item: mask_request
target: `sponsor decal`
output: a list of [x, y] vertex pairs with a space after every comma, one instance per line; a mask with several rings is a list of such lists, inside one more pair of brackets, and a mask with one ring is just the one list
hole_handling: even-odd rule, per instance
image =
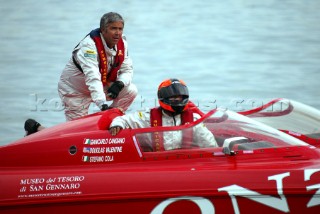
[[84, 147], [83, 149], [83, 153], [90, 153], [90, 147]]
[[122, 146], [117, 146], [119, 147], [106, 147], [106, 153], [121, 153], [122, 151]]
[[32, 178], [25, 178], [20, 180], [20, 188], [18, 198], [24, 198], [47, 197], [56, 197], [64, 195], [77, 195], [82, 194], [81, 189], [81, 183], [85, 180], [85, 176], [62, 176], [52, 177], [44, 178], [46, 177]]
[[[123, 148], [122, 144], [126, 143], [125, 142], [125, 138], [105, 138], [101, 139], [84, 139], [84, 143], [85, 147], [83, 147], [83, 152], [84, 156], [82, 157], [82, 161], [85, 162], [96, 163], [109, 162], [113, 162], [116, 158], [112, 155], [91, 156], [89, 155], [92, 154], [106, 154], [117, 153], [121, 153], [123, 152]], [[96, 147], [99, 146], [101, 147]]]
[[182, 197], [170, 198], [164, 201], [163, 201], [152, 210], [151, 214], [165, 213], [165, 209], [170, 205], [178, 201], [184, 200], [188, 200], [191, 201], [197, 205], [200, 210], [200, 213], [205, 214], [213, 214], [215, 213], [215, 209], [214, 206], [211, 201], [203, 197], [194, 197], [184, 196], [186, 197]]
[[104, 138], [102, 139], [84, 139], [84, 144], [87, 145], [99, 145], [116, 144], [124, 144], [125, 142], [125, 138]]
[[89, 156], [83, 156], [82, 160], [84, 161], [82, 162], [89, 162]]
[[[239, 196], [240, 197], [246, 198], [250, 201], [261, 204], [275, 209], [281, 211], [285, 213], [290, 213], [290, 208], [286, 196], [283, 191], [283, 179], [290, 176], [290, 172], [285, 172], [285, 173], [269, 176], [267, 180], [274, 180], [276, 183], [277, 196], [265, 195], [260, 193], [241, 186], [235, 184], [219, 188], [218, 189], [219, 192], [223, 191], [227, 192], [230, 198], [233, 208], [235, 214], [240, 214], [240, 208], [237, 200]], [[187, 196], [183, 196], [181, 197], [169, 198], [159, 203], [151, 212], [151, 214], [160, 213], [164, 213], [165, 209], [170, 205], [176, 202], [183, 200], [188, 200], [196, 204], [202, 213], [215, 213], [215, 207], [213, 202], [208, 199], [203, 197]], [[320, 183], [309, 186], [305, 186], [307, 191], [312, 190], [318, 190], [312, 195], [311, 193], [310, 199], [305, 206], [308, 208], [320, 205]], [[320, 172], [320, 169], [305, 169], [304, 172], [304, 181], [307, 181], [311, 180], [311, 175], [317, 172]]]
[[95, 54], [97, 53], [93, 50], [87, 50], [86, 53], [91, 54]]
[[83, 149], [83, 153], [95, 153], [93, 154], [101, 153], [105, 153], [106, 148], [104, 147], [99, 147], [95, 148], [94, 146], [94, 148], [90, 147], [84, 147]]
[[83, 162], [96, 163], [109, 162], [113, 162], [114, 160], [114, 156], [106, 155], [108, 156], [83, 156], [82, 158]]
[[91, 58], [96, 58], [97, 57], [97, 53], [95, 51], [91, 50], [87, 50], [84, 54], [84, 57]]

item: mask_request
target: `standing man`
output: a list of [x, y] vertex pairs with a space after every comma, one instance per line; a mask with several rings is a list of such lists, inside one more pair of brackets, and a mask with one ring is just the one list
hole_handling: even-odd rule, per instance
[[[93, 30], [74, 48], [71, 58], [62, 72], [58, 86], [58, 92], [65, 106], [65, 112], [66, 120], [69, 121], [88, 114], [89, 107], [92, 101], [98, 106], [101, 111], [111, 108], [116, 107], [126, 111], [132, 103], [137, 95], [137, 89], [135, 85], [131, 83], [133, 76], [133, 70], [132, 61], [128, 54], [128, 46], [124, 36], [122, 35], [124, 27], [124, 20], [118, 13], [110, 12], [102, 16], [100, 22], [100, 28]], [[109, 107], [106, 101], [113, 101]]]

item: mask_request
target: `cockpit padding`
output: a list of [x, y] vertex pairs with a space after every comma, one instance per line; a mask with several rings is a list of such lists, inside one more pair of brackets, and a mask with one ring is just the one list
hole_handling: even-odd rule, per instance
[[246, 143], [240, 144], [238, 146], [238, 150], [252, 150], [260, 148], [268, 148], [275, 147], [272, 143], [265, 141], [259, 141], [257, 142]]

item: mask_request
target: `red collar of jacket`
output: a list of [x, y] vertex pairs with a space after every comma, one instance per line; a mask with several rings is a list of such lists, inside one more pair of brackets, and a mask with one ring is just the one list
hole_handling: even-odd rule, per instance
[[[150, 119], [151, 127], [163, 126], [162, 125], [162, 117], [163, 113], [161, 108], [159, 107], [155, 107], [157, 108], [152, 108], [150, 112]], [[164, 144], [163, 133], [161, 132], [154, 132], [152, 137], [153, 143], [153, 151], [164, 151]], [[181, 125], [187, 124], [188, 123], [193, 122], [194, 118], [193, 117], [193, 112], [191, 109], [187, 109], [181, 113]], [[185, 148], [190, 147], [192, 143], [193, 133], [193, 132], [186, 131], [183, 136], [182, 143], [182, 147]]]
[[110, 72], [108, 72], [107, 54], [106, 53], [100, 34], [100, 28], [96, 28], [98, 29], [93, 30], [90, 32], [90, 36], [94, 41], [97, 48], [99, 59], [100, 61], [99, 66], [99, 70], [101, 74], [101, 80], [104, 86], [108, 83], [106, 82], [112, 82], [116, 81], [118, 74], [118, 72], [124, 60], [125, 56], [124, 57], [125, 52], [124, 43], [123, 39], [121, 37], [117, 45], [117, 52], [115, 57], [114, 58], [114, 62], [111, 66]]

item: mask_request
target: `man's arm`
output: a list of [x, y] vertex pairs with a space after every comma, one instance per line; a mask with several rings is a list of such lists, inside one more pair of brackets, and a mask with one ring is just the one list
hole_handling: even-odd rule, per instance
[[[213, 134], [212, 133], [205, 125], [204, 123], [201, 123], [194, 127], [194, 143], [195, 141], [197, 145], [201, 147], [218, 147], [218, 145]], [[195, 115], [196, 115], [195, 119], [201, 118], [200, 117], [200, 115], [194, 114]]]
[[114, 118], [110, 126], [109, 131], [113, 136], [117, 134], [123, 129], [131, 128], [132, 129], [149, 127], [150, 125], [150, 116], [149, 112], [143, 112], [139, 111], [134, 113], [121, 116]]
[[79, 43], [79, 49], [78, 49], [74, 51], [74, 55], [75, 59], [81, 67], [85, 76], [85, 83], [88, 87], [92, 99], [100, 109], [105, 102], [106, 104], [106, 98], [101, 80], [101, 75], [99, 69], [99, 65], [97, 51], [96, 47], [93, 40], [91, 38], [87, 37]]

